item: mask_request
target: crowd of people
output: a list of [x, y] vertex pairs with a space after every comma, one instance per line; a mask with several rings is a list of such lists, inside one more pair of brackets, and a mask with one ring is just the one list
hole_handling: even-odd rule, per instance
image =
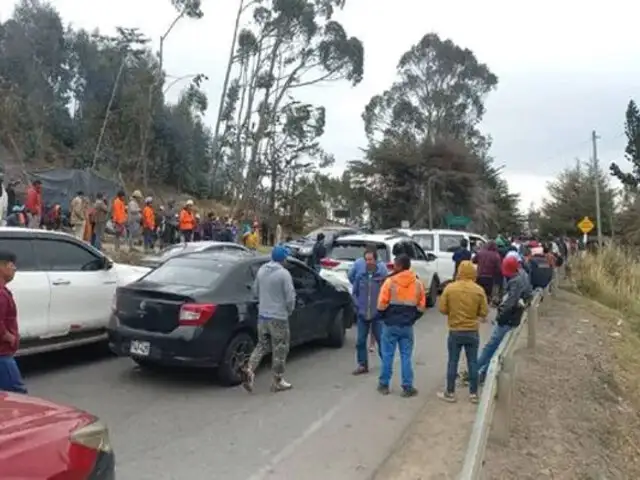
[[[447, 340], [448, 356], [446, 387], [438, 396], [446, 402], [456, 402], [455, 385], [459, 379], [468, 384], [471, 403], [478, 403], [478, 387], [483, 383], [490, 361], [507, 333], [518, 326], [535, 290], [552, 287], [557, 276], [557, 269], [565, 263], [572, 248], [568, 241], [561, 239], [544, 243], [534, 239], [508, 241], [500, 235], [495, 241], [490, 241], [477, 252], [471, 252], [465, 239], [453, 256], [455, 279], [444, 288], [439, 301], [439, 311], [447, 317], [449, 332]], [[357, 314], [356, 366], [353, 375], [369, 374], [368, 338], [373, 337], [381, 365], [378, 381], [378, 392], [389, 395], [395, 353], [399, 352], [402, 395], [408, 398], [419, 393], [414, 384], [413, 356], [415, 323], [426, 310], [426, 292], [422, 283], [411, 269], [411, 261], [405, 254], [395, 257], [392, 272], [388, 272], [385, 263], [379, 260], [376, 245], [367, 246], [363, 257], [355, 261], [348, 274]], [[260, 267], [253, 287], [259, 302], [258, 344], [243, 373], [243, 385], [247, 391], [253, 391], [255, 370], [270, 346], [273, 352], [273, 391], [289, 390], [292, 386], [284, 378], [286, 358], [289, 350], [288, 319], [295, 305], [295, 291], [291, 276], [283, 265], [288, 253], [285, 247], [277, 246], [272, 250], [272, 261]], [[480, 352], [480, 324], [486, 322], [492, 307], [495, 307], [494, 326], [489, 340]], [[463, 349], [467, 360], [467, 373], [458, 376], [458, 365]]]
[[[17, 182], [9, 182], [3, 189], [3, 193], [0, 197], [0, 225], [30, 228], [43, 228], [51, 230], [68, 230], [75, 236], [101, 250], [107, 233], [113, 235], [115, 249], [119, 250], [124, 243], [133, 251], [141, 244], [146, 252], [180, 242], [203, 241], [207, 240], [243, 243], [247, 247], [256, 250], [264, 240], [257, 217], [250, 221], [217, 215], [209, 211], [203, 219], [197, 211], [193, 200], [188, 200], [181, 206], [171, 199], [164, 205], [158, 205], [151, 196], [144, 197], [140, 190], [135, 190], [128, 199], [124, 191], [119, 191], [113, 199], [108, 199], [104, 193], [98, 193], [91, 197], [79, 190], [66, 207], [57, 203], [48, 205], [43, 202], [41, 181], [37, 180], [26, 187], [24, 202], [20, 202], [15, 192]], [[282, 236], [282, 228], [278, 226], [275, 233], [276, 241]]]

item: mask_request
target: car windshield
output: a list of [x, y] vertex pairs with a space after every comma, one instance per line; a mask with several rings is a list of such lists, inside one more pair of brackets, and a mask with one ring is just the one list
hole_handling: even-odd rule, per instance
[[[365, 249], [368, 244], [367, 242], [359, 241], [348, 241], [350, 242], [343, 241], [334, 245], [331, 251], [328, 255], [331, 259], [346, 261], [353, 261], [364, 256]], [[378, 261], [389, 262], [389, 253], [385, 244], [376, 244]]]
[[156, 269], [152, 271], [143, 278], [146, 281], [161, 284], [176, 284], [194, 287], [213, 287], [223, 279], [232, 268], [232, 264], [228, 261], [215, 259], [211, 260], [204, 260], [201, 258], [176, 258], [168, 261]]
[[428, 251], [434, 251], [434, 238], [433, 234], [413, 234], [412, 237], [420, 246], [423, 250]]

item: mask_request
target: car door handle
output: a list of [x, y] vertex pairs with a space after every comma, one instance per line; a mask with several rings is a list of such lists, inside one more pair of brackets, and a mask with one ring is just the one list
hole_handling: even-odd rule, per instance
[[112, 280], [108, 281], [104, 281], [103, 284], [108, 285], [112, 284], [116, 284], [117, 282], [115, 280]]
[[72, 281], [59, 279], [60, 280], [55, 280], [51, 283], [55, 286], [59, 286], [70, 285]]

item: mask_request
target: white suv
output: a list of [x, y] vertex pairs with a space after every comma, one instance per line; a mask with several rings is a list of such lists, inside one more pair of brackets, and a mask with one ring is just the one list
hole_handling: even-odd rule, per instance
[[363, 257], [367, 245], [376, 245], [378, 260], [386, 263], [389, 270], [392, 268], [395, 257], [403, 253], [408, 255], [411, 260], [412, 269], [423, 283], [427, 292], [427, 303], [429, 307], [435, 305], [440, 285], [440, 280], [435, 268], [435, 255], [426, 252], [410, 237], [399, 234], [356, 234], [343, 237], [336, 240], [331, 250], [327, 252], [327, 258], [321, 260], [322, 267], [332, 272], [346, 276], [356, 259]]
[[18, 355], [29, 355], [102, 341], [106, 340], [106, 329], [116, 288], [136, 280], [148, 272], [148, 268], [115, 263], [99, 251], [79, 240], [65, 233], [33, 229], [0, 227], [0, 249], [11, 252], [17, 256], [17, 271], [14, 279], [8, 286], [16, 299], [21, 346]]

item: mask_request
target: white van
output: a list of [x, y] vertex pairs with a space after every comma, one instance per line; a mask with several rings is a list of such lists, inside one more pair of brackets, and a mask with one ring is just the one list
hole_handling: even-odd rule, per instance
[[453, 254], [460, 245], [460, 241], [464, 238], [468, 241], [469, 248], [473, 253], [487, 243], [487, 239], [481, 235], [469, 232], [453, 230], [436, 229], [432, 230], [424, 229], [413, 230], [409, 229], [401, 229], [400, 232], [409, 236], [419, 244], [425, 252], [433, 253], [436, 258], [436, 266], [437, 272], [442, 284], [452, 280], [454, 273]]

